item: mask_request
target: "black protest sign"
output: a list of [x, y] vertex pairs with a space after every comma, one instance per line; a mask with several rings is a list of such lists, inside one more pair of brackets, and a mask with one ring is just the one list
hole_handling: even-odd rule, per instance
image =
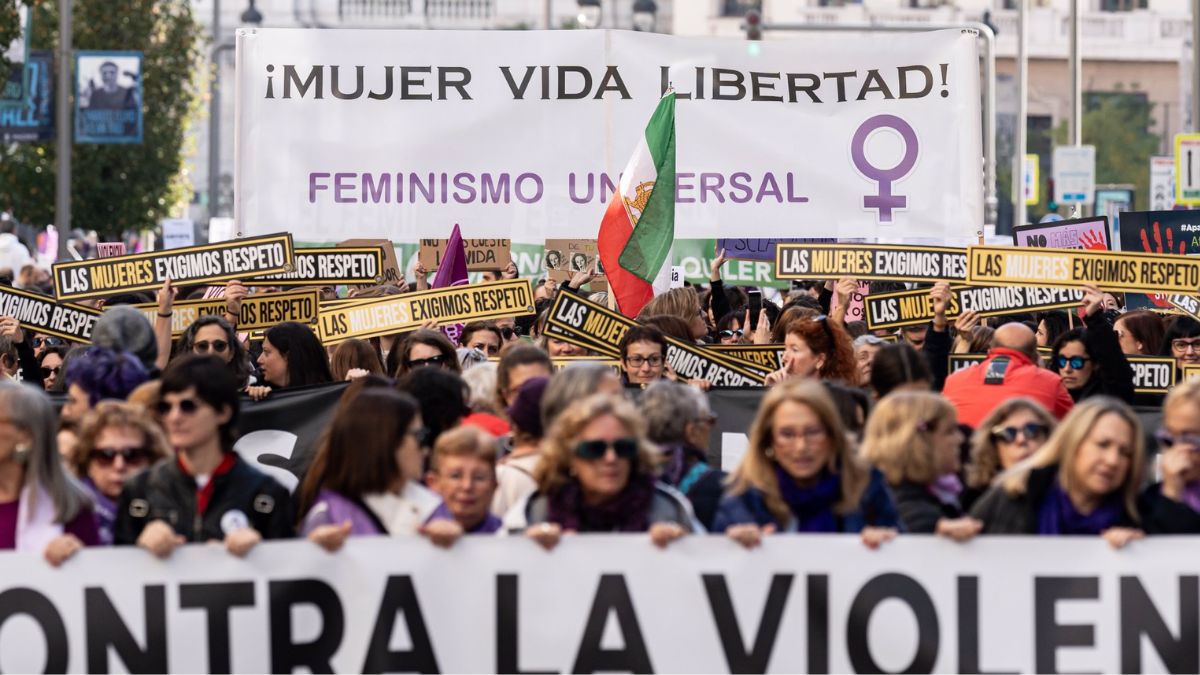
[[1200, 298], [1194, 295], [1184, 294], [1175, 294], [1167, 297], [1171, 306], [1183, 313], [1195, 319], [1200, 320]]
[[1175, 365], [1175, 359], [1171, 357], [1127, 356], [1127, 359], [1132, 367], [1134, 375], [1134, 388], [1136, 394], [1164, 394], [1176, 384], [1177, 372]]
[[252, 277], [242, 281], [246, 286], [277, 286], [362, 285], [383, 283], [385, 253], [383, 247], [340, 247], [300, 248], [294, 251], [293, 269], [289, 272]]
[[1079, 287], [1090, 284], [1109, 292], [1138, 291], [1156, 293], [1195, 293], [1200, 286], [1200, 258], [1178, 255], [1136, 253], [1116, 251], [1023, 248], [999, 246], [973, 246], [968, 248], [968, 283], [975, 285], [1005, 284], [1056, 287]]
[[962, 283], [966, 278], [966, 252], [962, 248], [873, 244], [833, 244], [779, 243], [776, 247], [776, 276], [780, 279], [807, 280], [826, 280], [848, 277], [864, 280], [927, 282], [945, 281]]
[[10, 316], [16, 318], [21, 327], [33, 331], [84, 343], [91, 342], [91, 334], [95, 321], [102, 314], [98, 310], [71, 303], [59, 303], [50, 297], [6, 286], [0, 286], [0, 316]]
[[706, 348], [726, 357], [738, 360], [756, 367], [771, 371], [780, 370], [783, 366], [783, 347], [779, 345], [751, 345], [732, 344], [728, 345], [708, 345]]
[[987, 358], [987, 354], [979, 353], [959, 353], [948, 355], [948, 373], [953, 373], [970, 367], [975, 364], [983, 362]]
[[[247, 295], [242, 301], [237, 328], [244, 331], [251, 331], [269, 328], [281, 322], [296, 322], [304, 324], [315, 324], [320, 312], [320, 293], [315, 288], [301, 291]], [[177, 336], [183, 333], [193, 322], [202, 317], [212, 315], [223, 316], [226, 306], [226, 298], [175, 302], [172, 307], [172, 334]], [[155, 322], [158, 307], [156, 303], [136, 305], [151, 323]]]
[[325, 344], [333, 344], [353, 338], [365, 338], [395, 333], [417, 328], [431, 320], [444, 324], [531, 314], [535, 312], [532, 287], [528, 279], [515, 279], [436, 289], [401, 295], [386, 296], [332, 306], [322, 302], [317, 334]]
[[[1083, 290], [1076, 288], [1017, 287], [1007, 286], [960, 286], [952, 288], [950, 301], [946, 314], [947, 319], [953, 319], [963, 312], [974, 311], [982, 318], [1017, 313], [1076, 307], [1083, 300]], [[912, 290], [870, 295], [865, 298], [867, 328], [871, 330], [926, 324], [934, 318], [934, 311], [929, 289]]]
[[289, 233], [239, 239], [220, 243], [113, 257], [57, 263], [52, 266], [56, 297], [60, 300], [95, 298], [136, 291], [157, 290], [168, 277], [176, 285], [220, 282], [289, 270], [293, 260], [293, 242]]
[[[572, 293], [560, 292], [551, 307], [545, 333], [609, 356], [619, 356], [618, 346], [627, 331], [638, 323], [622, 315]], [[766, 369], [757, 369], [720, 355], [704, 347], [686, 343], [668, 336], [666, 361], [678, 377], [685, 380], [698, 379], [708, 380], [714, 387], [763, 385]]]

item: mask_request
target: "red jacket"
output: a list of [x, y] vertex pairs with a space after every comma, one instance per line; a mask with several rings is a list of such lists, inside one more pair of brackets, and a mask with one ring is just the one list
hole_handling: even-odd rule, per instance
[[958, 410], [959, 422], [976, 428], [997, 406], [1012, 398], [1025, 397], [1040, 403], [1057, 418], [1061, 419], [1073, 406], [1073, 401], [1058, 374], [1040, 367], [1025, 354], [1008, 348], [992, 348], [985, 361], [952, 374], [947, 379], [942, 393]]

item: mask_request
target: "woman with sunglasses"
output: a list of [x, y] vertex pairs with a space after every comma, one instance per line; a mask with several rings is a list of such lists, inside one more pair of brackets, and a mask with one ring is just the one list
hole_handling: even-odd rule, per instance
[[246, 462], [233, 450], [240, 407], [237, 383], [227, 367], [215, 357], [192, 355], [171, 362], [163, 375], [157, 412], [176, 457], [165, 458], [128, 481], [121, 492], [114, 532], [115, 544], [140, 546], [159, 558], [167, 558], [176, 547], [188, 542], [223, 541], [226, 549], [235, 556], [244, 557], [260, 540], [293, 537], [293, 517], [291, 497], [287, 489]]
[[1115, 549], [1143, 536], [1137, 500], [1143, 466], [1144, 442], [1140, 420], [1126, 404], [1112, 397], [1092, 397], [1075, 406], [1044, 444], [1029, 457], [999, 477], [996, 483], [972, 506], [971, 515], [984, 523], [984, 534], [1069, 535], [1101, 536]]
[[1063, 384], [1075, 402], [1094, 396], [1107, 395], [1132, 404], [1134, 396], [1133, 369], [1122, 351], [1116, 334], [1103, 309], [1103, 295], [1093, 287], [1088, 287], [1084, 299], [1086, 328], [1075, 328], [1063, 334], [1053, 343], [1049, 369], [1061, 376]]
[[858, 533], [866, 547], [875, 548], [895, 537], [900, 524], [894, 501], [881, 473], [862, 461], [848, 441], [841, 418], [826, 388], [816, 380], [795, 380], [773, 387], [764, 397], [750, 431], [749, 447], [728, 480], [725, 495], [717, 510], [713, 528], [748, 548], [759, 546], [763, 536], [777, 532], [808, 533]]
[[857, 383], [856, 367], [851, 338], [839, 323], [831, 321], [824, 314], [808, 319], [796, 319], [787, 327], [784, 340], [783, 368], [768, 375], [766, 382], [768, 386], [793, 378], [807, 378], [812, 377], [849, 383]]
[[429, 366], [445, 369], [461, 375], [461, 368], [454, 345], [442, 332], [433, 329], [421, 328], [406, 335], [393, 350], [397, 359], [392, 359], [393, 354], [389, 352], [388, 366], [396, 365], [391, 375], [399, 378], [418, 368]]
[[1056, 420], [1042, 405], [1032, 399], [1020, 397], [1007, 400], [986, 416], [972, 434], [970, 457], [965, 473], [965, 488], [961, 497], [963, 508], [969, 511], [975, 502], [991, 485], [996, 477], [1030, 456], [1041, 447], [1055, 427]]
[[190, 354], [213, 355], [227, 365], [242, 389], [248, 385], [252, 369], [249, 355], [243, 343], [238, 337], [234, 326], [221, 316], [211, 315], [196, 319], [181, 335], [175, 351], [176, 357]]
[[58, 348], [69, 349], [68, 341], [60, 337], [52, 336], [42, 333], [36, 333], [32, 340], [32, 346], [35, 353], [35, 357], [40, 358], [47, 349], [53, 347]]
[[1200, 380], [1186, 380], [1173, 388], [1167, 396], [1162, 407], [1162, 427], [1154, 434], [1160, 450], [1158, 465], [1161, 481], [1143, 491], [1141, 507], [1145, 516], [1145, 531], [1154, 534], [1200, 534]]
[[272, 388], [284, 388], [326, 383], [332, 381], [327, 352], [311, 329], [306, 325], [294, 322], [285, 322], [276, 325], [266, 331], [262, 344], [262, 351], [258, 360], [268, 391]]
[[957, 423], [957, 412], [943, 397], [930, 392], [900, 391], [883, 398], [872, 412], [867, 423], [862, 444], [863, 457], [882, 472], [893, 491], [900, 520], [906, 532], [935, 534], [960, 541], [968, 540], [980, 532], [983, 523], [965, 516], [959, 497], [961, 485], [957, 478], [963, 435]]
[[53, 391], [57, 386], [59, 381], [62, 377], [67, 350], [66, 346], [54, 346], [44, 349], [38, 359], [38, 364], [43, 387], [47, 391]]
[[53, 565], [58, 566], [84, 546], [93, 546], [100, 543], [96, 520], [86, 492], [67, 476], [55, 443], [55, 416], [51, 403], [44, 393], [32, 387], [9, 382], [0, 382], [0, 549], [23, 551], [41, 554]]
[[454, 520], [426, 522], [442, 502], [437, 495], [420, 484], [428, 439], [417, 402], [408, 395], [390, 388], [355, 388], [351, 387], [345, 395], [326, 434], [322, 436], [312, 463], [297, 493], [299, 512], [304, 514], [299, 526], [300, 533], [329, 551], [339, 550], [348, 536], [375, 535], [407, 536], [424, 532], [439, 544], [449, 544], [463, 532]]
[[113, 544], [113, 529], [116, 518], [116, 503], [125, 481], [138, 472], [169, 454], [162, 430], [142, 407], [132, 404], [114, 401], [100, 402], [84, 419], [72, 459], [72, 467], [92, 496], [98, 523], [101, 544], [109, 545]]
[[504, 518], [504, 528], [511, 532], [523, 532], [548, 550], [556, 546], [564, 533], [648, 532], [652, 542], [660, 548], [690, 532], [701, 531], [684, 497], [656, 481], [657, 453], [645, 439], [643, 423], [633, 405], [617, 395], [597, 394], [576, 402], [564, 411], [554, 423], [544, 442], [543, 457], [533, 474], [538, 489], [511, 508]]

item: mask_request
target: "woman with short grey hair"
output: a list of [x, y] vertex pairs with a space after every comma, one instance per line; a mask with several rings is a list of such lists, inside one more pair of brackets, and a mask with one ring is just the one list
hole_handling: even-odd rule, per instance
[[707, 448], [716, 419], [711, 413], [706, 394], [697, 388], [668, 380], [659, 380], [648, 386], [641, 397], [639, 406], [648, 428], [648, 438], [660, 447], [663, 460], [661, 480], [681, 492], [688, 497], [699, 520], [708, 528], [721, 496], [721, 472], [708, 465]]

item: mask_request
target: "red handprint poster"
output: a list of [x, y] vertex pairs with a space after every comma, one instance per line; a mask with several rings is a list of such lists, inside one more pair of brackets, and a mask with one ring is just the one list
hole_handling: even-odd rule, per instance
[[[1166, 253], [1184, 255], [1200, 255], [1200, 211], [1146, 211], [1121, 213], [1121, 250], [1154, 253]], [[1126, 294], [1126, 309], [1155, 308], [1172, 308], [1167, 295]]]
[[1100, 250], [1112, 250], [1109, 224], [1107, 216], [1090, 218], [1057, 221], [1016, 226], [1013, 233], [1014, 245], [1022, 247], [1031, 247]]

